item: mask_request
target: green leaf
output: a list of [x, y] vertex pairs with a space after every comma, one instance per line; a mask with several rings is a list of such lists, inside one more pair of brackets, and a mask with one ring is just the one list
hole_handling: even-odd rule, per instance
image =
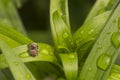
[[87, 21], [91, 20], [96, 16], [105, 12], [109, 10], [112, 10], [116, 4], [119, 0], [97, 0], [94, 5], [92, 9], [88, 15], [84, 23], [89, 22]]
[[50, 3], [50, 16], [51, 26], [54, 26], [53, 23], [52, 17], [53, 19], [53, 14], [56, 10], [57, 11], [61, 14], [61, 17], [69, 29], [70, 29], [69, 17], [68, 8], [68, 0], [51, 0]]
[[22, 6], [22, 4], [24, 0], [13, 0], [13, 1], [17, 8], [21, 8]]
[[59, 54], [61, 59], [64, 70], [66, 78], [66, 80], [77, 80], [78, 72], [78, 64], [77, 53], [75, 52], [73, 53], [71, 53], [67, 54], [69, 53], [63, 54], [64, 53]]
[[22, 63], [19, 57], [15, 55], [17, 53], [15, 52], [11, 49], [9, 48], [10, 47], [6, 45], [8, 44], [5, 44], [1, 39], [0, 41], [0, 47], [6, 59], [10, 69], [15, 79], [16, 80], [21, 80], [19, 79], [24, 80], [36, 80], [34, 77], [24, 64], [25, 63]]
[[[118, 19], [120, 16], [120, 6], [119, 2], [112, 14], [105, 26], [101, 33], [99, 37], [96, 41], [91, 51], [90, 52], [88, 57], [82, 69], [82, 71], [80, 71], [79, 80], [97, 80], [95, 79], [100, 80], [106, 80], [106, 78], [108, 75], [110, 71], [112, 65], [115, 61], [117, 57], [119, 54], [120, 49], [118, 48], [116, 49], [113, 45], [111, 41], [112, 35], [114, 32], [118, 32], [119, 30], [117, 23], [118, 25]], [[110, 56], [111, 60], [110, 66], [107, 66], [106, 70], [99, 68], [100, 66], [96, 64], [99, 62], [100, 62], [99, 59], [102, 60], [99, 58], [102, 54], [103, 56], [103, 54], [107, 56]], [[103, 61], [103, 63], [106, 63], [106, 61]], [[107, 60], [106, 58], [105, 60]], [[107, 63], [106, 65], [108, 65]]]
[[[14, 4], [13, 5], [13, 0], [2, 0], [2, 2], [4, 6], [3, 6], [6, 12], [5, 14], [8, 16], [7, 20], [8, 18], [14, 28], [15, 29], [20, 32], [24, 34], [25, 36], [26, 34], [26, 32], [21, 20], [18, 13], [16, 8]], [[17, 1], [21, 1], [19, 0], [14, 0]]]
[[[75, 50], [74, 49], [74, 44], [71, 33], [67, 26], [64, 22], [60, 15], [61, 14], [57, 11], [56, 10], [53, 14], [53, 22], [54, 26], [51, 26], [52, 30], [53, 33], [54, 31], [53, 38], [53, 39], [55, 43], [55, 45], [59, 52], [60, 50], [58, 49], [62, 49], [60, 48], [65, 49], [65, 51], [68, 50], [68, 52]], [[67, 48], [69, 49], [66, 49]]]
[[8, 37], [9, 37], [14, 40], [22, 44], [30, 43], [34, 42], [22, 34], [13, 29], [9, 27], [10, 26], [5, 24], [1, 22], [0, 23], [0, 33]]
[[80, 68], [82, 67], [84, 62], [87, 57], [88, 54], [92, 47], [92, 46], [96, 39], [99, 35], [101, 31], [104, 27], [105, 23], [107, 20], [111, 12], [112, 11], [109, 11], [105, 12], [95, 17], [90, 21], [89, 21], [81, 27], [74, 33], [73, 38], [77, 46], [76, 50], [78, 54], [78, 56], [80, 63], [79, 62]]
[[11, 47], [9, 48], [14, 48], [20, 46], [21, 44], [10, 38], [4, 35], [0, 34], [0, 39], [1, 39], [9, 46]]
[[[24, 62], [31, 62], [40, 61], [49, 62], [54, 64], [59, 67], [60, 67], [58, 63], [57, 62], [56, 57], [55, 59], [54, 53], [52, 47], [47, 44], [42, 43], [38, 43], [38, 56], [34, 57], [30, 56], [29, 52], [28, 51], [28, 45], [24, 45], [14, 48], [13, 49], [14, 52], [16, 52], [16, 55]], [[1, 58], [0, 61], [0, 69], [8, 67], [8, 63], [7, 65], [6, 60], [3, 54], [1, 54], [0, 57]]]

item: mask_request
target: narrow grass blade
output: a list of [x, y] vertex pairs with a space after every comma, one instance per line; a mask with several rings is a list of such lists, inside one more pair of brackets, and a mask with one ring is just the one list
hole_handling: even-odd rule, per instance
[[[24, 27], [22, 23], [22, 21], [21, 21], [16, 8], [15, 5], [14, 5], [12, 0], [3, 0], [1, 1], [3, 5], [3, 7], [6, 12], [5, 14], [7, 15], [9, 20], [14, 28], [15, 29], [20, 32], [24, 34], [25, 36], [26, 34], [26, 32]], [[19, 0], [15, 0], [17, 1]]]
[[84, 23], [89, 22], [87, 21], [94, 19], [92, 18], [100, 14], [105, 12], [106, 11], [113, 9], [116, 4], [119, 0], [97, 0], [94, 5], [92, 9], [88, 15]]
[[74, 50], [74, 44], [71, 33], [67, 26], [64, 22], [60, 15], [61, 14], [57, 11], [56, 10], [53, 14], [53, 22], [54, 26], [52, 26], [52, 32], [54, 32], [53, 37], [53, 39], [55, 43], [55, 45], [59, 52], [60, 51], [65, 52], [69, 52]]
[[22, 63], [19, 57], [15, 55], [16, 53], [11, 49], [1, 40], [0, 41], [0, 45], [2, 52], [3, 52], [8, 64], [11, 71], [15, 79], [16, 80], [36, 80], [34, 77], [24, 64], [25, 63]]
[[77, 53], [75, 52], [73, 53], [66, 54], [68, 53], [64, 54], [60, 54], [60, 56], [64, 70], [66, 78], [66, 80], [77, 80], [78, 72], [78, 64]]
[[[22, 61], [23, 62], [31, 62], [40, 61], [49, 62], [54, 64], [59, 67], [60, 67], [57, 62], [57, 60], [54, 55], [54, 53], [52, 47], [47, 44], [42, 43], [38, 43], [38, 56], [34, 57], [30, 56], [29, 52], [28, 51], [28, 45], [24, 45], [14, 48], [13, 49], [14, 52], [16, 52], [16, 54]], [[0, 69], [4, 69], [4, 68], [8, 67], [8, 63], [7, 65], [6, 60], [3, 54], [1, 54], [0, 57]]]
[[81, 27], [78, 31], [74, 33], [73, 38], [75, 42], [75, 43], [77, 46], [76, 50], [78, 54], [78, 58], [80, 62], [79, 64], [81, 68], [84, 63], [85, 59], [86, 59], [88, 54], [92, 47], [92, 46], [96, 39], [99, 35], [101, 31], [104, 27], [104, 25], [106, 22], [111, 12], [112, 11], [108, 11], [106, 12], [105, 12], [97, 16], [90, 21], [89, 21]]
[[87, 79], [92, 80], [106, 80], [106, 78], [108, 75], [112, 65], [116, 59], [119, 54], [119, 50], [120, 52], [119, 48], [115, 48], [113, 44], [111, 39], [114, 32], [118, 32], [119, 30], [117, 23], [118, 25], [118, 22], [117, 22], [120, 16], [120, 4], [118, 3], [119, 4], [116, 8], [111, 16], [111, 17], [106, 24], [99, 37], [96, 41], [86, 61], [79, 76], [79, 80], [89, 80]]
[[22, 44], [30, 43], [34, 42], [22, 34], [13, 29], [9, 27], [10, 26], [5, 24], [1, 22], [0, 23], [0, 33], [11, 38], [16, 41]]
[[68, 0], [51, 0], [50, 3], [50, 16], [51, 26], [55, 26], [53, 24], [53, 19], [52, 21], [53, 15], [53, 14], [55, 11], [59, 11], [59, 13], [60, 13], [63, 20], [69, 29], [70, 29], [69, 17], [68, 8]]
[[24, 0], [10, 0], [13, 1], [17, 8], [21, 8], [22, 6], [23, 1], [26, 1]]

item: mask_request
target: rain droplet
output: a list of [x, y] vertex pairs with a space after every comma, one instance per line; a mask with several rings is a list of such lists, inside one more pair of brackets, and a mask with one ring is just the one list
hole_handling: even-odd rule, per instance
[[16, 65], [20, 64], [16, 61], [13, 63]]
[[111, 57], [110, 56], [106, 54], [103, 54], [99, 56], [97, 63], [97, 65], [100, 69], [105, 70], [108, 68], [111, 62]]
[[30, 74], [27, 74], [26, 77], [27, 78], [29, 79], [31, 77]]
[[118, 27], [120, 30], [120, 18], [119, 16], [118, 23]]
[[95, 29], [90, 29], [92, 30], [88, 31], [88, 34], [91, 34], [94, 30]]
[[68, 33], [64, 32], [66, 33], [63, 33], [63, 38], [67, 38], [68, 37]]
[[70, 53], [69, 58], [74, 59], [75, 57], [75, 55], [74, 54], [71, 54]]
[[27, 53], [22, 53], [18, 55], [20, 56], [18, 57], [25, 58], [31, 56]]
[[120, 44], [120, 32], [117, 32], [113, 33], [113, 34], [111, 39], [113, 40], [111, 40], [115, 48], [119, 48]]
[[88, 71], [92, 71], [92, 68], [88, 68]]
[[40, 54], [49, 55], [49, 54], [48, 50], [44, 49], [43, 48], [40, 52]]

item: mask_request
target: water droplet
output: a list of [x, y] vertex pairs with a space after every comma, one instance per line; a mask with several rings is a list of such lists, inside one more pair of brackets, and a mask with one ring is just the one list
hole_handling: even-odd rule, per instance
[[118, 23], [118, 27], [120, 30], [120, 18], [119, 16]]
[[103, 70], [106, 70], [109, 66], [111, 62], [111, 57], [110, 56], [106, 54], [103, 54], [99, 56], [97, 63], [98, 67]]
[[16, 61], [13, 63], [16, 65], [20, 64]]
[[111, 40], [115, 48], [119, 48], [120, 44], [120, 32], [117, 32], [113, 33], [113, 34], [111, 39], [113, 40]]
[[70, 53], [69, 58], [74, 59], [75, 57], [75, 55], [74, 54], [71, 54]]
[[63, 35], [63, 38], [67, 38], [68, 37], [68, 33], [65, 32]]
[[88, 71], [92, 71], [92, 68], [88, 68]]
[[88, 31], [88, 34], [91, 34], [94, 30], [95, 29], [90, 29], [92, 30]]
[[27, 78], [29, 79], [31, 77], [30, 74], [27, 74], [26, 77]]
[[49, 55], [49, 54], [48, 50], [44, 49], [43, 48], [40, 52], [40, 54]]
[[18, 55], [20, 56], [18, 57], [25, 58], [31, 56], [27, 53], [22, 53]]

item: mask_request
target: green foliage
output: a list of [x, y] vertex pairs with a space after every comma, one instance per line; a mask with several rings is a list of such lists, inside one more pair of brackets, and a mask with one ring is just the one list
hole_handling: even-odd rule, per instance
[[[118, 0], [97, 0], [85, 21], [83, 25], [72, 35], [69, 19], [68, 6], [68, 0], [51, 0], [50, 3], [50, 18], [51, 30], [54, 44], [54, 48], [50, 44], [42, 43], [37, 43], [32, 40], [28, 37], [27, 36], [21, 21], [16, 10], [15, 5], [20, 8], [22, 4], [22, 0], [0, 0], [0, 47], [1, 51], [0, 58], [0, 78], [2, 78], [2, 80], [14, 80], [12, 79], [19, 80], [120, 80], [120, 68], [119, 64], [115, 63], [117, 59], [119, 63], [118, 55], [119, 57], [120, 49], [120, 32], [119, 34], [120, 28], [120, 1]], [[34, 43], [37, 45], [32, 45], [30, 44]], [[2, 21], [3, 18], [6, 21]], [[36, 56], [34, 56], [30, 55], [32, 54]]]

